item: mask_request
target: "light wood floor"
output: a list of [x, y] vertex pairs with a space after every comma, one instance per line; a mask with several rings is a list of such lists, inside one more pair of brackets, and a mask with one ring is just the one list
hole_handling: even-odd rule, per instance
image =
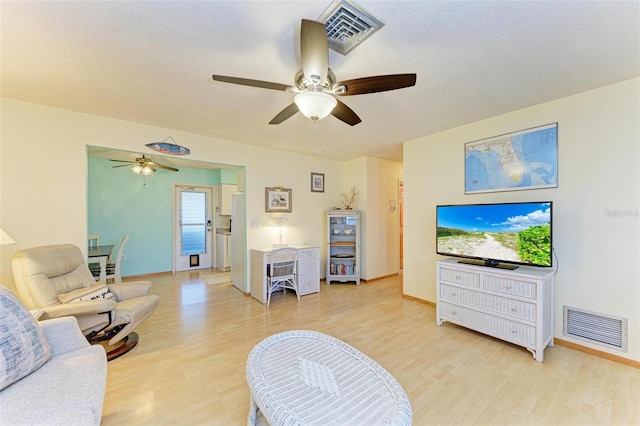
[[299, 304], [292, 293], [274, 295], [270, 309], [232, 287], [230, 283], [209, 284], [211, 271], [193, 272], [153, 278], [152, 292], [160, 296], [160, 307], [138, 330], [141, 342], [133, 351], [109, 363], [107, 389], [101, 425], [245, 425], [249, 404], [249, 394], [245, 377], [245, 361], [252, 347], [270, 334], [293, 329], [313, 329], [339, 338], [376, 360], [400, 382], [412, 402], [414, 425], [486, 425], [509, 424], [545, 425], [640, 425], [640, 370], [560, 346], [545, 349], [545, 363], [537, 363], [526, 350], [450, 324], [436, 327], [434, 307], [401, 297], [401, 276], [356, 286], [352, 284], [321, 285], [321, 293], [303, 296]]

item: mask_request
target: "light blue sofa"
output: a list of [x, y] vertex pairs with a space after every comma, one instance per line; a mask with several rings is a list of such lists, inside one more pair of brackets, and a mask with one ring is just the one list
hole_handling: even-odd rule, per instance
[[74, 317], [63, 317], [38, 322], [51, 350], [51, 357], [43, 366], [0, 391], [0, 426], [17, 425], [100, 425], [103, 402], [106, 388], [107, 362], [104, 348], [99, 345], [91, 346], [80, 330], [77, 321]]

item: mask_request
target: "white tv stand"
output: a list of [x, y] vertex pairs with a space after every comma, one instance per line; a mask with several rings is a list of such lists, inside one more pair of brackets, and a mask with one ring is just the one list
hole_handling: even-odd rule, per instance
[[436, 324], [441, 325], [445, 320], [524, 347], [532, 353], [536, 361], [543, 362], [543, 352], [546, 346], [553, 346], [553, 271], [549, 268], [539, 268], [522, 266], [514, 270], [509, 270], [459, 263], [457, 259], [449, 259], [437, 262], [437, 299]]

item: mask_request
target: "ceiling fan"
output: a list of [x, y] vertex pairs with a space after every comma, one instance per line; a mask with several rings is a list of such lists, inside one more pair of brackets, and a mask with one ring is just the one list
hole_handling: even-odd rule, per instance
[[328, 66], [329, 52], [326, 28], [324, 23], [306, 19], [302, 19], [301, 25], [300, 42], [302, 67], [295, 76], [295, 86], [244, 78], [218, 75], [214, 74], [213, 79], [217, 81], [255, 87], [296, 93], [293, 103], [286, 107], [271, 120], [268, 124], [279, 124], [292, 116], [299, 111], [314, 122], [325, 117], [330, 114], [342, 121], [352, 126], [362, 121], [354, 111], [333, 95], [345, 96], [365, 94], [393, 90], [414, 86], [416, 81], [416, 74], [397, 74], [367, 77], [337, 82], [335, 75]]
[[135, 166], [131, 167], [135, 174], [149, 175], [155, 172], [157, 168], [178, 172], [179, 169], [172, 167], [166, 166], [158, 163], [142, 155], [142, 157], [137, 158], [133, 161], [125, 160], [120, 160], [110, 159], [110, 161], [127, 163], [128, 164], [116, 165], [112, 168], [126, 167], [132, 164]]

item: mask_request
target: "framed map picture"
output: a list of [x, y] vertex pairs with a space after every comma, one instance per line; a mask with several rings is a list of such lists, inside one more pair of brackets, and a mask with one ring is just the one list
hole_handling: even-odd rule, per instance
[[553, 123], [542, 126], [471, 142], [465, 143], [465, 194], [558, 187], [557, 152], [557, 123]]

